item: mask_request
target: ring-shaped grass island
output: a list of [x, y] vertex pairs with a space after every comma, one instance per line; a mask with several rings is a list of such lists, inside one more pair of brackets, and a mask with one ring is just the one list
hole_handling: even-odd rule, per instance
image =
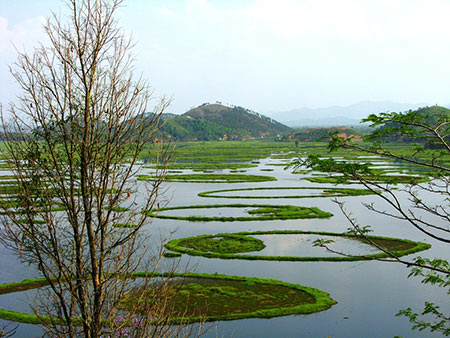
[[[297, 314], [308, 314], [326, 310], [337, 303], [325, 292], [316, 288], [283, 282], [278, 280], [216, 274], [136, 272], [132, 274], [129, 278], [155, 278], [155, 283], [158, 283], [158, 278], [170, 278], [168, 297], [175, 313], [180, 313], [171, 318], [171, 324], [205, 321], [230, 320], [248, 318], [267, 318]], [[157, 295], [151, 295], [158, 287], [153, 288], [151, 282], [149, 286], [144, 289], [137, 287], [125, 295], [121, 301], [120, 307], [123, 312], [132, 309], [139, 312], [139, 302], [144, 307], [153, 301]], [[57, 321], [59, 319], [45, 316], [38, 317], [34, 314], [25, 313], [0, 309], [0, 318], [11, 321], [35, 324], [43, 322]], [[44, 279], [31, 279], [19, 282], [0, 285], [0, 294], [4, 294], [42, 287], [48, 285]]]
[[[198, 197], [237, 199], [272, 199], [309, 198], [332, 197], [343, 197], [354, 196], [371, 195], [375, 193], [367, 189], [346, 188], [330, 187], [259, 187], [254, 188], [244, 188], [228, 189], [208, 191], [198, 193]], [[284, 191], [282, 190], [299, 191], [299, 192], [311, 190], [315, 194], [281, 195], [260, 196], [256, 195], [219, 195], [222, 193], [236, 192], [236, 193], [248, 191], [265, 191], [269, 192]]]
[[[290, 219], [328, 218], [333, 216], [333, 214], [322, 210], [316, 207], [307, 207], [287, 205], [247, 204], [213, 204], [211, 205], [200, 205], [182, 206], [158, 208], [148, 211], [148, 216], [156, 218], [169, 219], [184, 220], [193, 222], [197, 221], [204, 222], [220, 221], [220, 222], [243, 221], [283, 220]], [[160, 212], [175, 210], [204, 209], [219, 209], [222, 208], [234, 208], [247, 209], [246, 211], [249, 216], [212, 216], [194, 215], [186, 216], [162, 215]]]
[[[256, 182], [261, 182], [276, 181], [277, 179], [272, 176], [258, 175], [236, 174], [173, 174], [168, 174], [164, 176], [164, 180], [168, 182], [200, 183], [233, 183]], [[137, 180], [144, 181], [153, 181], [155, 178], [151, 175], [141, 174], [137, 176]]]
[[[222, 233], [214, 235], [202, 235], [172, 240], [164, 246], [169, 250], [166, 257], [177, 257], [171, 252], [209, 258], [251, 260], [292, 261], [326, 261], [330, 262], [355, 261], [381, 259], [391, 257], [386, 253], [382, 251], [373, 254], [355, 255], [319, 256], [265, 256], [246, 253], [251, 252], [259, 251], [265, 248], [266, 244], [262, 240], [251, 236], [266, 235], [309, 235], [330, 236], [336, 238], [352, 239], [364, 243], [368, 242], [352, 233], [338, 233], [314, 231], [284, 230], [273, 230], [271, 231], [242, 232], [236, 233]], [[389, 251], [399, 257], [410, 254], [429, 249], [432, 245], [426, 243], [413, 241], [405, 239], [368, 235], [367, 238], [375, 244], [384, 249]]]

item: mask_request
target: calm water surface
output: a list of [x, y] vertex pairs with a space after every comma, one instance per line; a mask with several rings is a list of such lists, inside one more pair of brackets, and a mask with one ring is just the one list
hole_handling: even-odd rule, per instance
[[[407, 278], [409, 271], [402, 265], [372, 261], [364, 262], [286, 262], [225, 260], [183, 256], [180, 260], [180, 266], [188, 265], [193, 272], [218, 273], [279, 279], [283, 281], [316, 287], [329, 293], [338, 303], [328, 310], [314, 314], [279, 317], [270, 319], [251, 319], [217, 322], [208, 333], [207, 337], [328, 337], [337, 338], [360, 337], [438, 337], [441, 335], [410, 330], [410, 324], [407, 319], [394, 316], [400, 308], [410, 307], [420, 312], [425, 300], [439, 303], [443, 311], [450, 311], [449, 298], [445, 291], [421, 284], [419, 279]], [[202, 223], [172, 220], [154, 219], [146, 228], [153, 246], [159, 246], [161, 238], [179, 238], [190, 236], [228, 232], [270, 230], [297, 230], [343, 232], [351, 227], [334, 202], [329, 198], [316, 198], [294, 199], [248, 199], [244, 203], [265, 204], [288, 204], [302, 206], [316, 206], [335, 215], [329, 219], [289, 220], [241, 222], [206, 222]], [[303, 187], [321, 186], [301, 179], [302, 175], [294, 175], [278, 166], [272, 166], [273, 172], [261, 172], [260, 168], [267, 168], [268, 163], [278, 163], [272, 159], [262, 160], [258, 167], [247, 169], [247, 173], [274, 176], [278, 178], [277, 182], [227, 184], [213, 183], [165, 183], [165, 206], [242, 203], [242, 200], [197, 197], [197, 193], [204, 191], [237, 188], [298, 186]], [[448, 246], [431, 240], [404, 222], [370, 212], [361, 204], [376, 201], [373, 195], [339, 198], [358, 220], [360, 225], [371, 225], [375, 235], [404, 238], [432, 243], [431, 250], [417, 254], [429, 257], [448, 257]], [[267, 248], [258, 253], [270, 255], [307, 255], [311, 256], [328, 255], [320, 249], [310, 247], [314, 236], [258, 236], [262, 239], [270, 237]], [[12, 282], [39, 275], [32, 267], [23, 264], [0, 246], [0, 282]], [[29, 311], [29, 303], [33, 301], [33, 292], [0, 295], [0, 307], [20, 311]], [[15, 337], [27, 338], [41, 336], [41, 331], [32, 325], [20, 324], [19, 331]], [[355, 245], [354, 241], [339, 240], [339, 248], [351, 252], [369, 250], [361, 244]], [[160, 270], [164, 270], [177, 261], [166, 258]], [[216, 209], [216, 213], [224, 213], [224, 209]], [[380, 202], [376, 203], [383, 209], [387, 208]], [[228, 173], [228, 169], [216, 172]]]

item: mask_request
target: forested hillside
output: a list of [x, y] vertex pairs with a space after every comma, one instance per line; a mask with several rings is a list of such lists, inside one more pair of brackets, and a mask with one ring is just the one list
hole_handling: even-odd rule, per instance
[[339, 136], [347, 138], [352, 138], [356, 141], [361, 140], [362, 136], [362, 133], [352, 128], [344, 127], [332, 127], [330, 128], [311, 128], [296, 132], [284, 135], [281, 139], [281, 141], [294, 141], [303, 142], [326, 141], [329, 139], [329, 134], [337, 132]]
[[284, 134], [290, 132], [290, 128], [270, 118], [242, 107], [235, 106], [229, 107], [219, 104], [204, 104], [189, 111], [182, 115], [175, 115], [165, 116], [161, 122], [159, 137], [165, 139], [170, 139], [178, 141], [211, 140], [242, 140], [280, 137]]

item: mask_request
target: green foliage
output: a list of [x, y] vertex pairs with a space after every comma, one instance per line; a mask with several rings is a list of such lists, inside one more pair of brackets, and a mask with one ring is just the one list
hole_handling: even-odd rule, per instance
[[360, 227], [362, 226], [354, 225], [356, 226], [347, 229], [347, 233], [350, 234], [357, 236], [361, 235], [366, 236], [371, 232], [373, 232], [373, 231], [369, 225]]
[[[422, 283], [427, 284], [434, 285], [441, 288], [447, 289], [447, 294], [450, 294], [450, 264], [447, 260], [441, 259], [432, 259], [420, 257], [416, 257], [414, 260], [414, 264], [408, 277], [418, 277], [422, 278]], [[400, 310], [396, 315], [399, 316], [406, 316], [414, 324], [412, 328], [414, 329], [436, 331], [440, 332], [446, 336], [450, 336], [450, 317], [447, 316], [441, 311], [439, 306], [431, 302], [425, 302], [424, 310], [420, 314], [415, 312], [410, 308]], [[434, 318], [433, 321], [426, 321], [420, 316], [430, 315]], [[426, 269], [423, 267], [431, 267], [439, 271]]]
[[[435, 106], [402, 113], [390, 113], [372, 114], [362, 122], [371, 122], [372, 131], [364, 137], [363, 142], [356, 142], [335, 133], [330, 136], [329, 151], [341, 153], [346, 150], [379, 156], [385, 159], [411, 164], [416, 172], [422, 170], [424, 176], [391, 176], [382, 171], [371, 170], [368, 165], [320, 158], [314, 153], [305, 160], [296, 161], [297, 169], [304, 165], [314, 170], [336, 174], [339, 176], [305, 178], [311, 181], [320, 182], [350, 183], [357, 180], [370, 188], [375, 187], [383, 191], [376, 194], [392, 208], [393, 212], [377, 209], [372, 205], [367, 205], [368, 209], [390, 217], [399, 218], [407, 221], [414, 227], [435, 240], [448, 244], [449, 222], [448, 203], [449, 199], [450, 151], [450, 109]], [[395, 250], [390, 249], [394, 261], [400, 262], [411, 268], [410, 276], [421, 277], [424, 284], [445, 288], [450, 295], [450, 263], [445, 259], [433, 259], [418, 257], [410, 261], [400, 260]], [[408, 317], [413, 324], [413, 329], [438, 331], [447, 336], [450, 335], [450, 317], [442, 312], [438, 305], [427, 301], [422, 313], [416, 313], [410, 308], [401, 310], [397, 315]], [[394, 183], [408, 184], [401, 190], [409, 195], [410, 206], [406, 207], [399, 203], [396, 195], [389, 185], [384, 186], [380, 185]], [[353, 227], [351, 232], [363, 239], [368, 238], [367, 234], [371, 229], [364, 227], [360, 228], [350, 216], [346, 214]], [[439, 202], [425, 200], [419, 197], [421, 192], [434, 195]], [[434, 220], [430, 221], [416, 215], [416, 208]], [[434, 178], [427, 184], [419, 184], [430, 180], [425, 175]], [[316, 242], [325, 247], [327, 243]], [[388, 142], [404, 143], [394, 145]]]
[[[429, 302], [425, 302], [424, 310], [419, 314], [414, 312], [410, 307], [399, 311], [395, 316], [403, 316], [408, 317], [411, 323], [413, 323], [412, 330], [419, 329], [419, 331], [428, 330], [432, 332], [437, 331], [441, 332], [445, 336], [450, 336], [450, 323], [449, 325], [450, 318], [443, 315], [439, 307], [433, 303]], [[434, 316], [435, 320], [431, 322], [426, 321], [420, 318], [420, 314], [422, 316], [426, 315], [430, 315]]]
[[360, 140], [363, 134], [361, 132], [349, 127], [333, 127], [329, 128], [311, 128], [300, 131], [295, 133], [291, 133], [280, 138], [283, 141], [294, 141], [297, 148], [300, 142], [328, 141], [330, 138], [330, 134], [336, 134], [345, 135], [345, 138], [352, 138], [358, 140]]
[[[348, 149], [357, 150], [410, 162], [427, 168], [431, 168], [435, 171], [443, 170], [448, 172], [448, 166], [450, 163], [449, 153], [450, 131], [450, 110], [439, 106], [429, 107], [403, 113], [390, 113], [372, 114], [362, 122], [370, 122], [374, 130], [369, 134], [364, 137], [365, 143], [359, 144], [355, 143], [350, 140], [334, 135], [331, 140], [328, 146], [329, 150]], [[409, 145], [409, 151], [402, 147], [398, 150], [388, 146], [388, 142], [403, 142]]]
[[321, 238], [314, 240], [312, 244], [315, 247], [325, 247], [326, 245], [334, 243], [336, 241], [329, 239], [328, 240]]
[[177, 116], [172, 118], [165, 120], [159, 130], [158, 135], [161, 138], [168, 139], [172, 139], [176, 141], [197, 141], [218, 140], [224, 137], [224, 135], [232, 135], [236, 139], [244, 138], [245, 133], [239, 130], [235, 130], [223, 126], [213, 121], [206, 121], [190, 118], [186, 116]]
[[413, 111], [411, 110], [405, 113], [389, 113], [373, 114], [362, 121], [365, 122], [370, 122], [372, 127], [379, 127], [366, 137], [366, 141], [400, 142], [415, 143], [420, 143], [430, 148], [437, 144], [436, 135], [433, 131], [437, 126], [440, 131], [440, 133], [447, 136], [450, 130], [449, 125], [441, 124], [450, 122], [450, 110], [446, 108], [438, 106], [431, 107], [426, 107]]

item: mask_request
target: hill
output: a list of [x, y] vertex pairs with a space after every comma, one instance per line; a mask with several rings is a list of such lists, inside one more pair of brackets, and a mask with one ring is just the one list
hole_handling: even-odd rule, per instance
[[[373, 129], [369, 127], [356, 129], [349, 127], [311, 128], [293, 132], [285, 135], [280, 138], [281, 141], [289, 141], [308, 142], [322, 140], [327, 142], [329, 134], [337, 132], [339, 136], [347, 138], [351, 137], [356, 141], [362, 140], [365, 134], [371, 141], [382, 142], [407, 143], [417, 143], [424, 144], [426, 148], [431, 148], [435, 147], [436, 137], [432, 130], [439, 124], [442, 135], [445, 135], [446, 142], [450, 142], [450, 109], [439, 106], [430, 106], [408, 111], [402, 114], [402, 120], [406, 123], [389, 122], [377, 129]], [[424, 133], [422, 128], [420, 133], [414, 123], [428, 125], [430, 128], [428, 133]]]
[[165, 139], [170, 139], [178, 141], [213, 140], [241, 140], [276, 137], [283, 134], [290, 132], [290, 128], [270, 118], [239, 106], [228, 107], [220, 104], [204, 104], [196, 108], [190, 110], [182, 115], [177, 115], [163, 116], [162, 122], [159, 133], [159, 137]]
[[305, 142], [324, 141], [328, 141], [328, 135], [331, 133], [338, 132], [338, 136], [349, 138], [353, 138], [353, 140], [358, 141], [362, 139], [362, 133], [352, 128], [344, 127], [334, 127], [330, 128], [311, 128], [296, 132], [286, 135], [281, 138], [282, 141], [292, 141]]
[[[440, 125], [440, 131], [447, 142], [450, 142], [450, 109], [435, 105], [437, 106], [424, 107], [413, 111], [411, 110], [405, 113], [402, 119], [405, 123], [403, 125], [397, 122], [389, 122], [379, 129], [379, 134], [375, 134], [372, 139], [377, 141], [409, 143], [424, 143], [426, 148], [427, 147], [433, 148], [436, 140], [436, 136], [432, 130], [437, 126]], [[428, 125], [430, 128], [428, 133], [423, 132], [423, 128], [419, 129], [413, 123], [418, 123], [424, 125]], [[406, 133], [405, 124], [409, 124], [410, 131]], [[377, 139], [376, 135], [383, 135]], [[417, 131], [422, 129], [422, 133]]]

